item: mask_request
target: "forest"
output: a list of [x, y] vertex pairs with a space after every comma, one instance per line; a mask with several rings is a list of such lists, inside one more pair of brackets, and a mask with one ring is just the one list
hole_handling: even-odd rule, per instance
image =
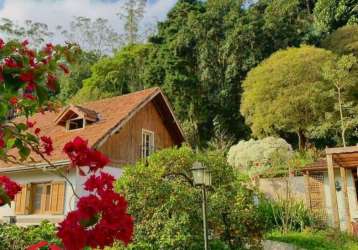
[[61, 34], [64, 40], [78, 43], [82, 49], [80, 64], [71, 65], [69, 77], [60, 78], [61, 91], [58, 96], [63, 103], [79, 103], [127, 93], [154, 86], [160, 86], [171, 102], [184, 130], [189, 144], [198, 148], [227, 147], [240, 140], [254, 137], [281, 136], [296, 148], [322, 147], [340, 145], [355, 145], [358, 141], [357, 119], [358, 105], [358, 75], [357, 66], [358, 44], [358, 7], [355, 0], [262, 0], [255, 1], [219, 0], [179, 0], [170, 11], [165, 20], [144, 31], [140, 27], [145, 8], [146, 0], [127, 0], [118, 17], [124, 20], [125, 34], [117, 34], [106, 19], [92, 19], [85, 17], [74, 17], [68, 30], [60, 26], [53, 32], [44, 24], [28, 21], [22, 25], [3, 18], [0, 23], [0, 32], [9, 37], [28, 37], [38, 45], [49, 39], [56, 33]]

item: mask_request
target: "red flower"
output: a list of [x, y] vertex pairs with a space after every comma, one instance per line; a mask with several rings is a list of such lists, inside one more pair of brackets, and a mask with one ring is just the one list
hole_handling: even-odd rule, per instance
[[30, 246], [25, 249], [28, 250], [37, 250], [44, 249], [44, 247], [47, 247], [47, 249], [52, 250], [60, 250], [62, 249], [58, 246], [54, 244], [50, 244], [46, 241], [41, 241], [36, 244]]
[[26, 47], [29, 43], [28, 39], [24, 40], [21, 44], [22, 46]]
[[3, 69], [3, 65], [0, 65], [0, 82], [3, 82], [4, 80]]
[[3, 138], [4, 134], [2, 130], [0, 130], [0, 149], [2, 149], [5, 145], [4, 139]]
[[54, 46], [50, 43], [47, 43], [45, 47], [44, 46], [43, 50], [46, 54], [50, 55], [53, 51]]
[[68, 74], [69, 73], [69, 69], [68, 69], [67, 65], [66, 65], [62, 63], [61, 62], [58, 66], [62, 69], [65, 74]]
[[36, 122], [32, 122], [28, 120], [26, 122], [27, 127], [30, 128], [35, 127], [33, 126], [37, 123]]
[[38, 134], [42, 131], [41, 130], [40, 128], [36, 128], [34, 132], [36, 135], [40, 135]]
[[8, 58], [10, 57], [6, 58], [5, 57], [4, 63], [5, 61], [5, 65], [10, 68], [16, 68], [20, 66], [13, 58]]
[[4, 43], [3, 39], [0, 38], [0, 49], [2, 49], [5, 45], [5, 41]]
[[0, 176], [0, 188], [2, 188], [5, 192], [5, 194], [0, 193], [0, 206], [1, 206], [8, 202], [7, 201], [8, 199], [13, 200], [16, 194], [20, 191], [21, 191], [21, 187], [15, 182], [6, 176]]
[[52, 75], [53, 74], [48, 74], [47, 77], [47, 86], [49, 89], [54, 91], [55, 89], [56, 91], [57, 80], [56, 76]]
[[23, 93], [23, 97], [26, 99], [31, 100], [36, 100], [36, 97], [31, 94], [27, 93], [26, 93], [24, 95]]
[[34, 80], [34, 73], [30, 71], [29, 72], [25, 72], [21, 73], [19, 77], [21, 81], [26, 82], [33, 82]]
[[14, 96], [10, 98], [9, 101], [10, 104], [15, 106], [18, 102], [18, 101], [17, 97]]
[[53, 150], [53, 146], [52, 139], [50, 137], [46, 136], [41, 136], [43, 137], [40, 137], [42, 144], [43, 149], [43, 153], [48, 154], [46, 155], [51, 155], [51, 154]]
[[31, 81], [29, 82], [28, 82], [25, 88], [25, 90], [29, 92], [33, 92], [36, 88], [37, 86], [35, 82]]
[[133, 230], [133, 218], [127, 212], [127, 202], [121, 195], [113, 191], [113, 185], [114, 177], [106, 173], [101, 172], [100, 176], [92, 175], [85, 183], [85, 189], [94, 193], [79, 199], [76, 210], [69, 213], [64, 221], [60, 223], [59, 229], [57, 235], [62, 239], [65, 249], [74, 250], [82, 249], [85, 247], [98, 248], [102, 249], [106, 246], [111, 246], [114, 242], [120, 240], [126, 245], [132, 240]]
[[[88, 141], [83, 140], [81, 137], [76, 137], [73, 141], [69, 142], [65, 145], [63, 149], [71, 161], [73, 167], [82, 167], [86, 166], [89, 167], [89, 171], [94, 172], [102, 168], [107, 165], [109, 161], [108, 157], [104, 155], [100, 152], [94, 149], [88, 148]], [[80, 170], [80, 174], [84, 174], [82, 170]]]

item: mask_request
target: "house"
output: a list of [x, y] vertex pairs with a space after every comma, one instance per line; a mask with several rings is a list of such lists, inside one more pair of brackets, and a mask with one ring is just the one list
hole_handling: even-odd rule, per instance
[[[105, 153], [111, 160], [110, 166], [105, 166], [105, 171], [109, 172], [116, 177], [120, 177], [122, 172], [121, 167], [127, 164], [133, 163], [148, 156], [156, 150], [179, 145], [184, 141], [183, 133], [166, 98], [158, 87], [125, 95], [92, 102], [81, 105], [70, 105], [57, 112], [49, 112], [35, 114], [30, 120], [36, 121], [36, 125], [41, 129], [41, 134], [52, 136], [54, 149], [49, 159], [56, 168], [51, 168], [36, 155], [31, 155], [33, 162], [21, 165], [13, 165], [0, 161], [0, 175], [6, 175], [22, 185], [22, 189], [10, 206], [0, 207], [0, 220], [15, 222], [22, 225], [36, 224], [45, 219], [55, 223], [61, 221], [66, 213], [74, 209], [76, 202], [73, 190], [80, 195], [85, 194], [82, 185], [86, 181], [84, 177], [74, 170], [67, 171], [63, 178], [56, 174], [57, 169], [63, 169], [68, 166], [69, 162], [62, 150], [65, 143], [77, 136], [87, 139], [90, 145]], [[65, 181], [65, 177], [71, 181], [72, 185]]]
[[358, 202], [357, 198], [358, 182], [357, 174], [358, 160], [358, 146], [350, 146], [352, 147], [334, 148], [326, 148], [326, 159], [321, 159], [316, 162], [305, 167], [302, 171], [304, 175], [304, 180], [306, 192], [306, 201], [310, 209], [321, 216], [329, 225], [338, 229], [351, 233], [358, 234]]

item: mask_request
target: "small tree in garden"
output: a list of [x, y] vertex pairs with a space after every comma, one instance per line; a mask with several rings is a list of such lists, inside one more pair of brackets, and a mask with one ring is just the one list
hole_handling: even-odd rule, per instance
[[202, 228], [201, 197], [200, 190], [193, 186], [191, 174], [191, 168], [194, 161], [200, 161], [212, 171], [212, 187], [208, 192], [208, 220], [211, 249], [241, 249], [248, 246], [254, 248], [261, 244], [261, 239], [265, 229], [264, 221], [259, 212], [254, 202], [255, 191], [249, 188], [246, 179], [236, 174], [233, 168], [227, 164], [225, 156], [217, 151], [202, 153], [197, 153], [187, 147], [182, 147], [177, 149], [165, 149], [149, 157], [147, 164], [140, 162], [133, 166], [128, 166], [121, 178], [117, 180], [117, 188], [124, 193], [129, 202], [129, 210], [136, 218], [135, 229], [136, 233], [133, 243], [129, 246], [135, 249], [202, 249]]
[[293, 151], [291, 145], [287, 143], [283, 138], [268, 137], [263, 139], [259, 140], [250, 139], [249, 141], [241, 141], [237, 144], [231, 147], [228, 153], [228, 163], [240, 171], [247, 173], [249, 176], [253, 178], [258, 175], [263, 173], [271, 168], [275, 167], [278, 168], [281, 163], [289, 161], [293, 155]]
[[[28, 119], [35, 111], [48, 112], [53, 109], [52, 96], [58, 92], [57, 76], [61, 72], [68, 73], [67, 63], [71, 63], [79, 50], [77, 46], [69, 44], [65, 47], [48, 44], [39, 52], [28, 47], [28, 41], [21, 42], [11, 41], [5, 44], [0, 38], [0, 159], [7, 162], [26, 164], [31, 151], [36, 152], [49, 166], [56, 167], [45, 157], [53, 151], [51, 138], [42, 134], [35, 122]], [[84, 185], [85, 190], [89, 191], [90, 195], [79, 198], [76, 210], [70, 212], [60, 224], [57, 235], [61, 240], [64, 248], [70, 250], [78, 250], [86, 247], [99, 248], [110, 246], [117, 240], [126, 244], [130, 242], [133, 232], [133, 219], [127, 212], [127, 204], [124, 198], [113, 190], [114, 177], [100, 170], [109, 163], [108, 158], [100, 152], [88, 147], [86, 140], [78, 137], [64, 145], [64, 150], [71, 162], [70, 168], [78, 168], [81, 175], [90, 175]], [[4, 176], [0, 176], [0, 205], [10, 204], [16, 194], [20, 189], [19, 185]], [[27, 249], [60, 249], [59, 246], [45, 242], [40, 242]], [[12, 113], [26, 117], [26, 121], [9, 120], [8, 115]], [[58, 174], [65, 177], [61, 170], [57, 169]], [[18, 151], [19, 157], [14, 156], [13, 151]]]

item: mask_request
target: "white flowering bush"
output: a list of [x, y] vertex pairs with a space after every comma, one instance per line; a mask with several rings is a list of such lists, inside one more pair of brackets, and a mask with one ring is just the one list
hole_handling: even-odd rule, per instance
[[271, 168], [276, 164], [282, 164], [286, 163], [291, 159], [293, 155], [293, 151], [291, 145], [287, 143], [284, 139], [280, 138], [272, 137], [268, 137], [260, 140], [251, 139], [247, 141], [244, 140], [235, 145], [231, 147], [228, 153], [228, 163], [239, 170], [245, 172], [251, 176], [262, 173]]

